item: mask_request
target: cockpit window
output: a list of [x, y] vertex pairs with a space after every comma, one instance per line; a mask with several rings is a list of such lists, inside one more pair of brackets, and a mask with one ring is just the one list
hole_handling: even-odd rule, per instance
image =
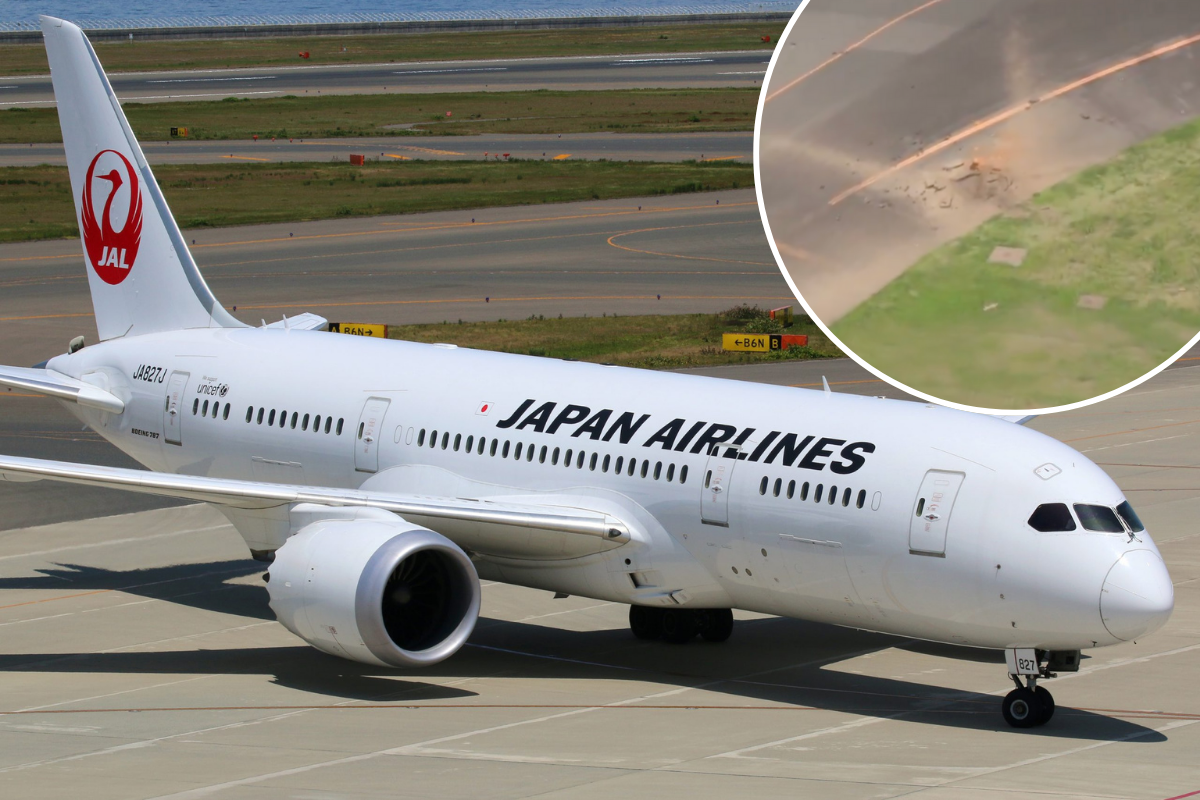
[[1084, 529], [1096, 532], [1104, 532], [1121, 533], [1125, 530], [1113, 509], [1105, 506], [1085, 504], [1074, 504], [1074, 508]]
[[1118, 515], [1125, 523], [1131, 532], [1141, 532], [1145, 530], [1144, 526], [1140, 519], [1128, 501], [1123, 501], [1116, 509]]
[[1059, 532], [1076, 530], [1076, 523], [1065, 503], [1049, 503], [1040, 505], [1028, 520], [1028, 524], [1039, 532]]

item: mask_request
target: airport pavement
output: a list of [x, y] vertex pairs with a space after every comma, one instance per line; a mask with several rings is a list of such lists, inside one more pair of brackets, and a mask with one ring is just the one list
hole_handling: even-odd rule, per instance
[[1089, 652], [1080, 672], [1048, 681], [1059, 707], [1050, 725], [1030, 733], [1011, 730], [1000, 720], [999, 698], [1012, 688], [995, 654], [740, 612], [733, 637], [725, 645], [640, 643], [628, 632], [625, 606], [495, 584], [485, 585], [482, 618], [467, 648], [445, 663], [418, 671], [377, 670], [319, 654], [272, 621], [260, 575], [237, 534], [217, 512], [195, 505], [4, 532], [0, 539], [0, 779], [7, 797], [347, 797], [550, 798], [669, 797], [990, 798], [1005, 796], [1155, 800], [1200, 792], [1200, 696], [1190, 689], [1200, 662], [1200, 490], [1193, 477], [1200, 464], [1200, 369], [1175, 369], [1105, 404], [1034, 421], [1034, 426], [1071, 444], [1108, 469], [1137, 508], [1164, 553], [1176, 587], [1176, 611], [1165, 629], [1137, 642]]
[[[308, 140], [283, 139], [196, 141], [181, 140], [145, 141], [140, 142], [150, 164], [181, 163], [347, 161], [350, 154], [362, 154], [369, 160], [495, 160], [507, 158], [533, 160], [595, 160], [672, 162], [694, 160], [751, 162], [753, 150], [753, 133], [747, 131], [670, 134], [597, 133], [593, 134], [493, 134], [474, 136], [403, 136]], [[0, 144], [0, 166], [66, 165], [62, 143]]]
[[1088, 166], [1109, 159], [1128, 146], [1200, 114], [1200, 85], [1195, 80], [1195, 63], [1200, 54], [1200, 9], [1190, 0], [1160, 0], [1146, 5], [1109, 0], [868, 0], [847, 4], [833, 0], [812, 0], [782, 48], [768, 91], [761, 127], [761, 184], [772, 230], [790, 274], [819, 316], [831, 323], [885, 285], [926, 252]]
[[[268, 97], [285, 95], [419, 93], [555, 89], [560, 90], [663, 88], [759, 87], [770, 58], [770, 51], [745, 51], [595, 56], [321, 66], [304, 66], [222, 70], [171, 71], [148, 73], [117, 73], [109, 76], [114, 90], [122, 102], [146, 102], [218, 100], [228, 97]], [[54, 105], [50, 77], [42, 76], [3, 77], [0, 81], [0, 109], [16, 106]]]

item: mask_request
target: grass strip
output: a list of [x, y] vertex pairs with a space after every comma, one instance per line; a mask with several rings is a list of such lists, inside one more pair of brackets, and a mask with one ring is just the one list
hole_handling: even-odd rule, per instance
[[389, 338], [431, 343], [450, 343], [469, 348], [655, 369], [667, 369], [732, 364], [761, 363], [765, 361], [843, 357], [841, 353], [808, 318], [799, 318], [786, 333], [809, 335], [809, 346], [768, 353], [731, 352], [720, 349], [723, 332], [785, 332], [775, 321], [768, 318], [766, 311], [753, 306], [738, 306], [716, 314], [659, 315], [558, 318], [531, 317], [527, 319], [469, 323], [459, 322], [388, 327]]
[[[156, 177], [181, 227], [192, 228], [577, 201], [722, 190], [753, 186], [752, 166], [731, 162], [685, 163], [534, 161], [485, 162], [417, 161], [369, 162], [364, 166], [336, 163], [161, 165], [155, 168]], [[67, 168], [41, 166], [0, 168], [0, 242], [79, 236]]]
[[[97, 42], [94, 47], [107, 72], [347, 64], [652, 53], [772, 49], [786, 23], [772, 21], [761, 23], [707, 24], [516, 31], [251, 38], [168, 41]], [[0, 46], [0, 75], [48, 74], [49, 70], [42, 44]], [[299, 58], [302, 51], [311, 54], [308, 59]], [[770, 36], [771, 42], [762, 42], [762, 36]]]
[[[465, 93], [290, 96], [275, 98], [228, 98], [214, 102], [126, 103], [123, 108], [136, 135], [145, 141], [168, 139], [172, 127], [188, 127], [188, 138], [210, 140], [265, 138], [319, 138], [437, 134], [619, 132], [645, 133], [752, 130], [758, 94], [757, 88], [726, 89], [487, 92]], [[62, 136], [55, 107], [13, 108], [0, 112], [0, 143], [60, 142]]]
[[[1038, 408], [1085, 400], [1135, 380], [1167, 359], [1200, 330], [1200, 235], [1195, 224], [1200, 212], [1200, 119], [1132, 147], [1108, 163], [1091, 168], [1039, 194], [1021, 206], [990, 220], [972, 233], [933, 251], [832, 328], [845, 344], [878, 369], [907, 384], [944, 399], [993, 408]], [[988, 263], [996, 246], [1024, 248], [1027, 254], [1020, 267]]]

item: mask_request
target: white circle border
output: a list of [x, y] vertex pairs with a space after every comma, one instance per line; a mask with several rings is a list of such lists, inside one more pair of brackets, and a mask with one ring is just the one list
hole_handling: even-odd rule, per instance
[[792, 30], [812, 0], [801, 0], [800, 4], [779, 38], [763, 80], [757, 106], [753, 139], [753, 167], [758, 208], [771, 251], [786, 283], [809, 317], [841, 351], [869, 372], [898, 389], [929, 402], [963, 411], [996, 416], [1031, 417], [1081, 409], [1117, 396], [1146, 382], [1166, 369], [1200, 341], [1200, 330], [1195, 336], [1161, 364], [1140, 377], [1106, 393], [1084, 400], [1062, 405], [1036, 409], [990, 409], [949, 401], [918, 390], [893, 378], [870, 364], [845, 345], [814, 312], [797, 287], [785, 265], [775, 241], [768, 217], [763, 196], [761, 170], [761, 138], [763, 115], [767, 95], [773, 73]]

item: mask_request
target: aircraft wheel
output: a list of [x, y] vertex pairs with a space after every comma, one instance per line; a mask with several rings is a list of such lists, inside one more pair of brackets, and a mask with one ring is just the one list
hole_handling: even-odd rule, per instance
[[1021, 687], [1014, 690], [1005, 697], [1002, 703], [1002, 711], [1005, 721], [1014, 728], [1030, 728], [1043, 723], [1044, 709], [1039, 696], [1033, 691], [1025, 687]]
[[1039, 726], [1047, 723], [1054, 716], [1056, 705], [1051, 693], [1042, 686], [1038, 686], [1034, 691], [1038, 702], [1041, 706], [1041, 712], [1040, 717], [1037, 723]]
[[656, 640], [662, 638], [662, 624], [663, 610], [641, 606], [634, 605], [630, 608], [629, 617], [630, 627], [637, 640]]
[[689, 609], [665, 609], [662, 615], [662, 636], [665, 641], [676, 644], [683, 644], [688, 642], [697, 635], [699, 626], [696, 611]]
[[700, 634], [705, 641], [718, 643], [727, 641], [732, 634], [734, 621], [731, 609], [709, 609], [700, 613], [705, 617], [700, 629]]

